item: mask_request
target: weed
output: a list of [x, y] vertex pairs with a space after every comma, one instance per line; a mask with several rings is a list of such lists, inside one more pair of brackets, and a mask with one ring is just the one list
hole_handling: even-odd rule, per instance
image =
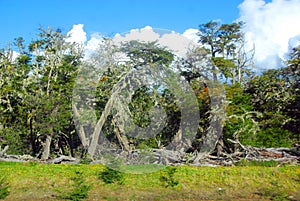
[[5, 177], [1, 177], [0, 180], [0, 199], [3, 199], [9, 195], [9, 185], [6, 181], [6, 178]]

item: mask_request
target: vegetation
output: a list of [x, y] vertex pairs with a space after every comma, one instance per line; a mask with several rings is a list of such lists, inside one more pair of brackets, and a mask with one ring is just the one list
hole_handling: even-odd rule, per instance
[[123, 184], [124, 180], [123, 182], [124, 177], [124, 173], [121, 172], [110, 168], [108, 167], [106, 167], [101, 173], [100, 171], [99, 178], [106, 184], [113, 184], [111, 183]]
[[266, 167], [262, 166], [224, 167], [194, 167], [184, 166], [171, 168], [175, 172], [172, 176], [174, 181], [179, 183], [175, 186], [166, 188], [162, 187], [161, 178], [168, 170], [164, 170], [148, 174], [124, 174], [124, 181], [122, 186], [116, 183], [106, 185], [99, 177], [99, 172], [105, 171], [105, 167], [101, 165], [77, 165], [25, 163], [12, 163], [0, 162], [0, 174], [6, 177], [10, 184], [10, 193], [4, 200], [10, 201], [11, 200], [61, 200], [58, 196], [57, 188], [64, 192], [69, 192], [70, 188], [73, 184], [70, 178], [79, 176], [75, 172], [82, 172], [82, 176], [85, 180], [83, 184], [91, 186], [88, 192], [88, 197], [84, 200], [184, 200], [275, 200], [299, 200], [300, 176], [300, 169], [296, 166]]
[[[220, 24], [212, 21], [199, 26], [200, 46], [190, 51], [185, 59], [178, 59], [173, 53], [154, 42], [129, 41], [118, 47], [112, 45], [110, 39], [105, 39], [104, 43], [90, 58], [95, 64], [84, 64], [82, 47], [76, 44], [66, 42], [66, 36], [58, 29], [41, 29], [38, 38], [27, 44], [21, 37], [16, 39], [12, 46], [0, 51], [0, 146], [9, 145], [8, 154], [28, 154], [44, 160], [61, 155], [70, 155], [74, 157], [86, 157], [87, 150], [91, 153], [96, 150], [90, 144], [87, 131], [96, 123], [83, 122], [75, 115], [80, 115], [81, 106], [72, 104], [74, 84], [79, 71], [85, 71], [88, 76], [97, 69], [97, 64], [107, 58], [95, 90], [96, 97], [90, 99], [90, 107], [96, 109], [97, 121], [103, 122], [98, 128], [112, 144], [125, 151], [137, 148], [165, 148], [173, 138], [178, 138], [183, 128], [191, 128], [192, 122], [182, 122], [177, 92], [173, 90], [178, 88], [171, 72], [175, 69], [187, 80], [197, 98], [200, 115], [196, 136], [188, 150], [200, 150], [207, 135], [214, 136], [218, 141], [218, 145], [227, 152], [234, 151], [236, 147], [226, 139], [232, 139], [247, 145], [262, 147], [290, 147], [300, 140], [299, 72], [299, 47], [294, 48], [284, 68], [268, 70], [259, 75], [252, 70], [254, 50], [245, 53], [244, 46], [244, 35], [241, 29], [244, 23]], [[134, 95], [122, 115], [118, 109], [112, 110], [110, 99], [129, 86], [121, 86], [125, 81], [139, 87], [127, 88], [134, 91]], [[153, 130], [136, 129], [135, 125], [144, 128], [151, 124], [150, 112], [155, 108], [159, 108], [166, 113], [164, 128], [154, 135], [150, 135]], [[217, 95], [219, 89], [209, 85], [211, 80], [218, 82], [226, 89], [227, 106], [225, 115], [216, 115], [212, 102], [212, 94], [215, 101], [225, 98]], [[139, 85], [139, 77], [129, 73], [147, 72], [147, 65], [155, 71], [157, 66], [162, 67], [159, 79], [152, 85]], [[130, 60], [122, 62], [113, 62], [115, 52], [124, 53]], [[185, 103], [186, 108], [193, 107], [192, 101], [187, 99]], [[128, 120], [125, 128], [121, 117], [125, 115]], [[164, 116], [159, 114], [156, 118], [159, 123]], [[12, 49], [17, 50], [18, 54], [15, 60]], [[133, 76], [125, 79], [124, 74]], [[223, 129], [223, 136], [217, 135]], [[212, 125], [221, 125], [215, 129]], [[91, 83], [83, 83], [87, 86]]]
[[82, 172], [80, 171], [75, 171], [75, 176], [71, 177], [70, 179], [72, 183], [71, 183], [69, 187], [71, 188], [66, 191], [64, 191], [59, 188], [58, 187], [57, 191], [59, 194], [57, 197], [62, 199], [75, 201], [79, 201], [83, 199], [88, 198], [88, 191], [90, 190], [91, 186], [88, 184], [86, 182]]
[[167, 188], [168, 187], [174, 187], [178, 185], [179, 183], [176, 179], [175, 181], [174, 175], [176, 172], [177, 171], [176, 168], [172, 167], [167, 167], [166, 170], [162, 171], [162, 172], [159, 179], [162, 183], [163, 186]]
[[[145, 174], [127, 174], [111, 168], [119, 167], [126, 172], [120, 164], [119, 156], [125, 153], [134, 153], [125, 157], [135, 164], [127, 167], [131, 172], [146, 173], [138, 162], [156, 163], [148, 152], [154, 150], [159, 153], [169, 154], [168, 148], [185, 153], [199, 160], [201, 151], [208, 152], [217, 161], [221, 155], [230, 156], [235, 153], [245, 156], [239, 151], [245, 144], [260, 147], [299, 147], [300, 137], [300, 46], [293, 48], [284, 68], [268, 70], [260, 73], [253, 71], [253, 60], [254, 50], [245, 53], [244, 35], [242, 29], [243, 23], [221, 24], [212, 21], [199, 26], [200, 46], [189, 51], [186, 58], [179, 58], [169, 50], [155, 42], [129, 41], [118, 46], [112, 44], [112, 40], [107, 38], [93, 55], [89, 58], [92, 62], [83, 61], [83, 48], [75, 43], [68, 43], [65, 36], [60, 29], [41, 29], [36, 39], [27, 44], [21, 37], [16, 39], [12, 46], [0, 50], [0, 157], [10, 154], [23, 155], [44, 161], [61, 156], [70, 156], [82, 159], [78, 165], [27, 163], [12, 163], [0, 162], [0, 199], [11, 200], [43, 200], [47, 199], [96, 200], [188, 200], [300, 200], [300, 176], [299, 167], [285, 165], [277, 161], [257, 162], [242, 161], [229, 163], [237, 167], [170, 167], [162, 170], [163, 156], [157, 165], [152, 163], [153, 173]], [[89, 164], [98, 159], [95, 153], [106, 157], [112, 167]], [[118, 55], [126, 55], [126, 59], [121, 62], [115, 60]], [[189, 135], [196, 134], [190, 139], [183, 139], [182, 133]], [[180, 110], [184, 106], [185, 116], [194, 117], [187, 120]], [[110, 155], [110, 149], [118, 150], [117, 155]], [[152, 81], [146, 84], [139, 78], [143, 77]], [[186, 83], [181, 86], [176, 82], [184, 79]], [[186, 149], [178, 149], [178, 144], [184, 144]], [[140, 154], [139, 162], [134, 158], [134, 154]], [[108, 144], [96, 146], [101, 140]], [[158, 127], [159, 122], [164, 122], [163, 128]], [[155, 117], [151, 111], [159, 111]], [[213, 146], [212, 150], [205, 149]], [[207, 136], [215, 140], [210, 141]]]
[[0, 199], [3, 199], [9, 195], [9, 185], [4, 177], [2, 176], [0, 179]]

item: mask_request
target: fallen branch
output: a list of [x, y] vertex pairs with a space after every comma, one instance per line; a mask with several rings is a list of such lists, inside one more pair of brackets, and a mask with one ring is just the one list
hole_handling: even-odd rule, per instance
[[4, 156], [7, 151], [9, 147], [7, 144], [2, 151], [2, 149], [0, 146], [0, 157]]

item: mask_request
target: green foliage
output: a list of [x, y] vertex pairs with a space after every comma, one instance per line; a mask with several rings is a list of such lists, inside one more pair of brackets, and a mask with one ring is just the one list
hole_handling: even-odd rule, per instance
[[148, 127], [151, 121], [149, 114], [149, 111], [153, 108], [154, 104], [154, 100], [152, 96], [151, 97], [151, 93], [150, 89], [146, 89], [148, 88], [144, 86], [135, 91], [135, 93], [133, 95], [131, 102], [129, 105], [129, 108], [131, 112], [131, 117], [134, 123], [139, 126], [142, 127]]
[[[23, 38], [17, 38], [14, 44], [18, 49], [20, 53], [14, 62], [12, 59], [12, 52], [10, 48], [0, 54], [0, 124], [4, 126], [0, 131], [1, 140], [0, 144], [9, 144], [11, 153], [36, 155], [43, 152], [43, 156], [47, 159], [50, 155], [46, 150], [50, 150], [52, 155], [63, 154], [68, 150], [74, 155], [73, 150], [78, 144], [76, 140], [75, 126], [72, 120], [72, 115], [71, 102], [73, 85], [77, 74], [77, 69], [81, 57], [80, 48], [74, 44], [70, 44], [65, 41], [66, 36], [59, 29], [55, 30], [52, 27], [46, 30], [41, 28], [37, 39], [33, 40], [26, 48]], [[48, 137], [56, 143], [50, 142], [50, 148], [46, 149], [44, 141]]]
[[88, 198], [88, 193], [91, 188], [91, 186], [87, 184], [86, 183], [85, 178], [82, 172], [80, 171], [75, 171], [75, 176], [70, 178], [71, 182], [72, 182], [70, 187], [71, 189], [66, 191], [56, 190], [58, 191], [60, 195], [58, 195], [59, 198], [67, 200], [78, 201]]
[[269, 167], [276, 167], [280, 164], [279, 163], [273, 160], [267, 161], [252, 161], [254, 160], [250, 161], [245, 159], [241, 159], [241, 160], [234, 164], [237, 166], [254, 166]]
[[253, 78], [245, 89], [247, 93], [251, 94], [251, 98], [254, 107], [253, 109], [262, 113], [259, 124], [261, 129], [256, 138], [256, 139], [248, 143], [258, 146], [264, 146], [268, 147], [273, 146], [277, 147], [280, 146], [285, 146], [289, 147], [299, 139], [299, 125], [298, 127], [299, 119], [298, 108], [300, 108], [299, 104], [293, 101], [299, 96], [297, 92], [298, 87], [296, 83], [292, 83], [291, 80], [298, 78], [292, 75], [288, 69], [284, 68], [282, 69], [265, 71], [261, 76], [257, 76]]
[[251, 140], [255, 137], [257, 130], [255, 123], [259, 115], [258, 113], [252, 112], [253, 108], [251, 101], [251, 95], [245, 92], [243, 88], [240, 84], [230, 86], [226, 85], [226, 95], [228, 103], [226, 110], [227, 118], [224, 126], [223, 133], [225, 139], [238, 139], [242, 141], [247, 140]]
[[156, 64], [168, 66], [173, 60], [174, 56], [170, 51], [168, 51], [164, 48], [159, 46], [156, 41], [147, 43], [134, 40], [133, 40], [126, 43], [121, 47], [121, 51], [125, 52], [130, 59], [134, 66], [136, 67], [149, 64]]
[[80, 162], [80, 164], [89, 164], [93, 161], [91, 157], [89, 157], [89, 156], [87, 153], [82, 156], [84, 157], [81, 157]]
[[3, 199], [8, 196], [10, 192], [9, 191], [9, 187], [10, 187], [8, 183], [7, 182], [5, 177], [1, 176], [0, 179], [0, 199]]
[[17, 127], [17, 126], [13, 128], [7, 127], [0, 130], [0, 136], [2, 136], [2, 143], [0, 140], [0, 146], [3, 145], [1, 146], [9, 145], [8, 154], [15, 154], [17, 155], [30, 154], [29, 150], [28, 141], [23, 139], [26, 139], [28, 135], [24, 131], [22, 127]]
[[254, 139], [250, 141], [247, 141], [247, 144], [258, 147], [291, 147], [291, 146], [295, 140], [293, 136], [293, 133], [287, 130], [280, 128], [272, 127], [270, 128], [266, 128], [259, 131]]
[[125, 174], [117, 170], [112, 169], [108, 167], [104, 167], [106, 168], [101, 172], [100, 171], [99, 178], [100, 179], [106, 184], [111, 184], [115, 183], [119, 184], [123, 184], [124, 180], [124, 176]]
[[179, 183], [179, 181], [174, 178], [174, 175], [177, 171], [178, 170], [174, 167], [167, 167], [165, 171], [164, 169], [160, 174], [160, 175], [159, 179], [163, 187], [164, 186], [166, 188], [170, 187], [172, 188], [178, 185]]

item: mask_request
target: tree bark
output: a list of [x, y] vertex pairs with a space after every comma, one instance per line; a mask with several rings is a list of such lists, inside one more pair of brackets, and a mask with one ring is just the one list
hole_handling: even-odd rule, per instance
[[49, 158], [50, 154], [50, 147], [52, 139], [51, 135], [47, 135], [44, 146], [43, 145], [43, 150], [41, 158], [41, 160], [47, 160]]
[[121, 146], [124, 151], [130, 151], [130, 148], [128, 140], [126, 136], [126, 135], [123, 134], [120, 130], [118, 126], [116, 125], [114, 120], [112, 120], [114, 125], [114, 130], [116, 134], [118, 140]]
[[[88, 152], [92, 158], [95, 153], [96, 149], [96, 148], [98, 144], [99, 137], [102, 130], [102, 128], [111, 110], [113, 102], [113, 98], [110, 98], [107, 103], [104, 110], [101, 115], [101, 116], [96, 125], [93, 132], [91, 137], [91, 141], [88, 150]], [[111, 97], [113, 97], [112, 95]]]
[[80, 115], [75, 105], [73, 104], [72, 103], [72, 108], [75, 118], [75, 125], [78, 129], [79, 136], [84, 147], [87, 149], [87, 148], [89, 144], [89, 142], [86, 136], [84, 129], [82, 125], [79, 121]]

